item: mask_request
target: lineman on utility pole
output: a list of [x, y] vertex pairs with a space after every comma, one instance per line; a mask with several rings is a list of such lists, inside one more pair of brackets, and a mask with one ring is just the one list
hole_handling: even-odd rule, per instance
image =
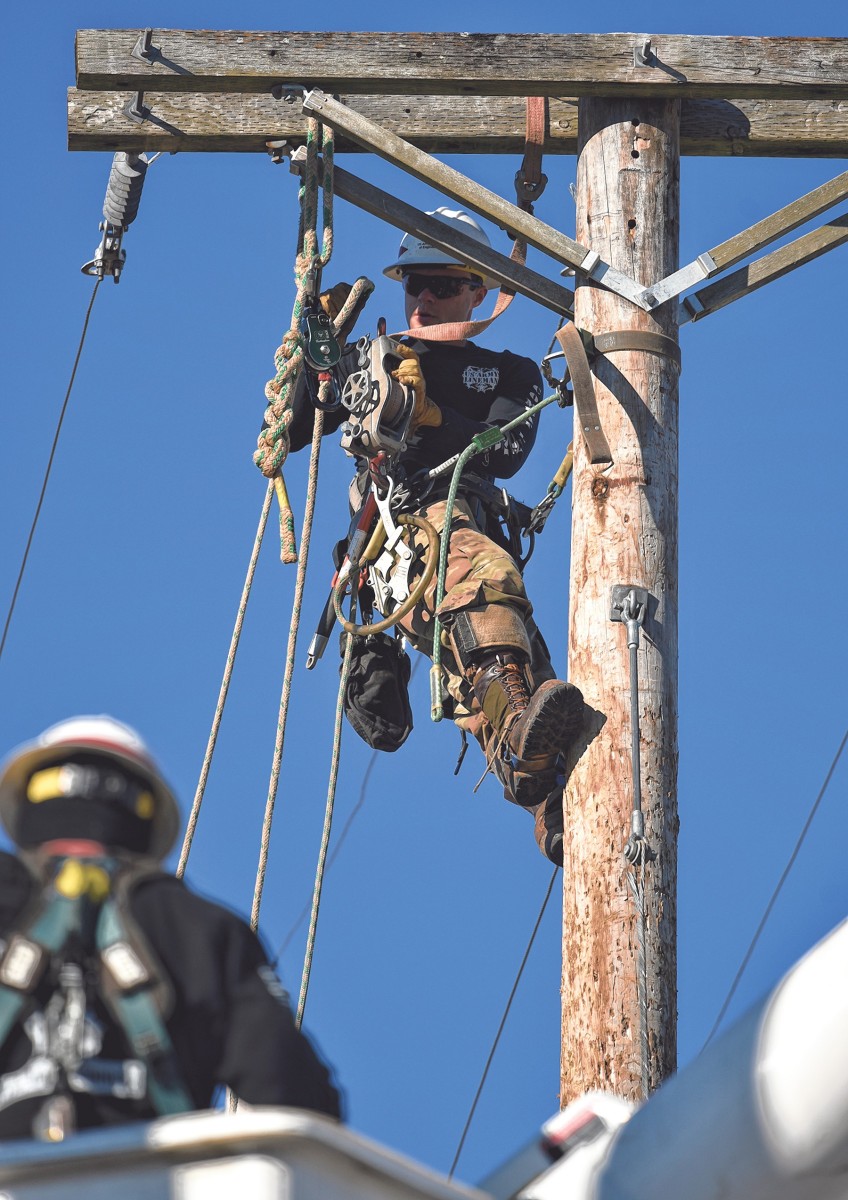
[[210, 1106], [217, 1085], [226, 1085], [249, 1104], [290, 1105], [339, 1116], [339, 1097], [326, 1068], [294, 1023], [285, 995], [256, 936], [237, 916], [189, 891], [180, 880], [160, 870], [179, 827], [175, 798], [138, 734], [119, 722], [104, 716], [68, 719], [11, 753], [0, 774], [0, 818], [20, 853], [0, 857], [0, 1139], [34, 1137], [57, 1142], [76, 1129], [140, 1120]]
[[[444, 706], [461, 730], [474, 735], [504, 789], [504, 797], [533, 813], [538, 846], [551, 860], [561, 864], [563, 758], [584, 720], [582, 697], [577, 688], [556, 678], [545, 643], [535, 624], [519, 566], [520, 536], [494, 478], [511, 478], [527, 460], [537, 433], [536, 413], [475, 459], [462, 475], [452, 518], [443, 598], [437, 606], [435, 576], [398, 626], [415, 649], [433, 657], [435, 614], [444, 625], [440, 641]], [[388, 374], [414, 396], [408, 432], [392, 465], [387, 508], [392, 512], [392, 489], [403, 495], [403, 511], [427, 522], [443, 537], [450, 473], [433, 478], [427, 473], [467, 448], [474, 437], [513, 421], [542, 398], [539, 367], [527, 357], [480, 348], [468, 339], [474, 331], [470, 320], [492, 282], [467, 264], [410, 234], [403, 237], [398, 257], [383, 274], [402, 283], [409, 337], [391, 343]], [[300, 378], [289, 431], [291, 450], [308, 444], [313, 426], [306, 378]], [[488, 238], [475, 219], [464, 212], [441, 208], [429, 214], [488, 247]], [[364, 455], [354, 447], [358, 473], [351, 489], [352, 509], [362, 508], [374, 475], [372, 451]], [[364, 361], [358, 347], [348, 344], [334, 373], [339, 392]], [[324, 311], [335, 318], [351, 289], [341, 284], [320, 296]], [[324, 432], [336, 430], [351, 413], [340, 405], [325, 414]], [[368, 724], [367, 706], [380, 707], [374, 688], [364, 691], [356, 725]], [[420, 557], [409, 566], [408, 596], [424, 570]], [[395, 569], [388, 577], [391, 611], [404, 596], [392, 585]], [[416, 546], [424, 551], [428, 543], [419, 526], [414, 533]]]

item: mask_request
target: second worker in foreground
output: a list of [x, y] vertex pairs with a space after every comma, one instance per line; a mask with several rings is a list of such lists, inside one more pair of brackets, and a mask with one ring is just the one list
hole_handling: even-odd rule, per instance
[[[437, 611], [443, 625], [441, 652], [443, 687], [449, 698], [447, 708], [455, 723], [476, 738], [504, 789], [506, 798], [532, 812], [539, 849], [553, 861], [562, 864], [562, 795], [564, 756], [583, 724], [583, 701], [578, 688], [556, 678], [545, 643], [535, 623], [519, 566], [508, 551], [499, 521], [485, 498], [495, 479], [510, 479], [527, 460], [537, 435], [537, 413], [505, 435], [497, 446], [477, 456], [461, 479], [451, 524], [444, 597]], [[475, 436], [494, 426], [502, 427], [542, 399], [541, 375], [533, 360], [505, 351], [497, 352], [474, 345], [463, 328], [486, 296], [489, 281], [466, 264], [410, 234], [401, 243], [399, 256], [383, 272], [402, 284], [409, 336], [396, 348], [401, 360], [393, 377], [415, 392], [410, 434], [399, 460], [410, 491], [408, 510], [428, 521], [442, 537], [450, 473], [428, 481], [427, 472], [464, 450]], [[434, 576], [415, 607], [398, 624], [414, 648], [432, 657], [437, 584]], [[313, 411], [302, 381], [295, 395], [289, 443], [293, 451], [309, 443]], [[467, 213], [442, 208], [431, 215], [488, 246], [488, 237]], [[341, 284], [321, 298], [326, 312], [335, 317], [350, 289]], [[349, 376], [356, 367], [356, 347], [348, 345], [337, 369], [337, 378]], [[455, 340], [426, 340], [429, 328], [458, 322]], [[325, 433], [337, 429], [348, 413], [327, 412]], [[368, 485], [367, 461], [357, 461], [360, 495]]]

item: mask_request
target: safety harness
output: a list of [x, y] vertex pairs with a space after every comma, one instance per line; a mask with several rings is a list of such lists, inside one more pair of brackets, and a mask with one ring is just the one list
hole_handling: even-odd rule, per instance
[[[41, 887], [10, 932], [0, 962], [0, 1046], [5, 1045], [16, 1025], [22, 1023], [30, 1038], [34, 1055], [23, 1068], [0, 1079], [0, 1109], [32, 1096], [69, 1097], [75, 1093], [110, 1095], [123, 1100], [148, 1100], [158, 1116], [188, 1111], [195, 1107], [183, 1081], [165, 1021], [172, 1004], [171, 983], [129, 910], [128, 896], [141, 879], [159, 873], [155, 863], [97, 854], [22, 854]], [[96, 994], [118, 1025], [136, 1059], [112, 1060], [98, 1058], [101, 1038], [87, 1012]], [[50, 1121], [51, 1138], [60, 1140], [67, 1130]], [[71, 1106], [66, 1124], [74, 1124]]]

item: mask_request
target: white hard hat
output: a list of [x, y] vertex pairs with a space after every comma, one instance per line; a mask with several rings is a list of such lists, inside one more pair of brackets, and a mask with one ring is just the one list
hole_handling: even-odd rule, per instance
[[73, 717], [46, 729], [37, 739], [14, 749], [0, 768], [0, 819], [12, 839], [16, 841], [17, 816], [25, 799], [30, 778], [41, 767], [59, 763], [65, 754], [69, 759], [77, 752], [100, 755], [128, 766], [134, 773], [144, 779], [153, 794], [154, 803], [149, 854], [161, 861], [172, 847], [179, 828], [179, 811], [175, 797], [147, 747], [137, 732], [130, 727], [106, 715]]
[[[383, 274], [391, 279], [400, 280], [409, 269], [441, 266], [462, 267], [482, 278], [486, 287], [498, 287], [498, 282], [483, 274], [479, 269], [468, 264], [412, 234], [406, 234], [401, 241], [398, 259], [383, 270]], [[464, 211], [440, 207], [427, 214], [469, 236], [486, 247], [491, 246], [488, 236], [475, 219]]]

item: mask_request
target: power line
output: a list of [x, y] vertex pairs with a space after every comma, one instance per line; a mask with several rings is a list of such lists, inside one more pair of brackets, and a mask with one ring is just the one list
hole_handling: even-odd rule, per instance
[[455, 1155], [447, 1177], [452, 1178], [460, 1157], [495, 1054], [515, 996], [548, 903], [559, 868], [555, 867], [550, 879], [544, 899], [520, 965], [507, 1002], [464, 1127]]
[[809, 813], [799, 837], [771, 897], [718, 1015], [701, 1049], [701, 1054], [706, 1049], [719, 1027], [725, 1015], [780, 893], [795, 862], [848, 741], [848, 730], [847, 728], [816, 799]]
[[0, 659], [4, 650], [10, 625], [35, 532], [45, 495], [59, 438], [86, 336], [94, 301], [102, 280], [101, 276], [95, 283], [85, 316], [82, 332], [66, 393], [56, 428], [38, 501], [6, 619], [0, 644]]

